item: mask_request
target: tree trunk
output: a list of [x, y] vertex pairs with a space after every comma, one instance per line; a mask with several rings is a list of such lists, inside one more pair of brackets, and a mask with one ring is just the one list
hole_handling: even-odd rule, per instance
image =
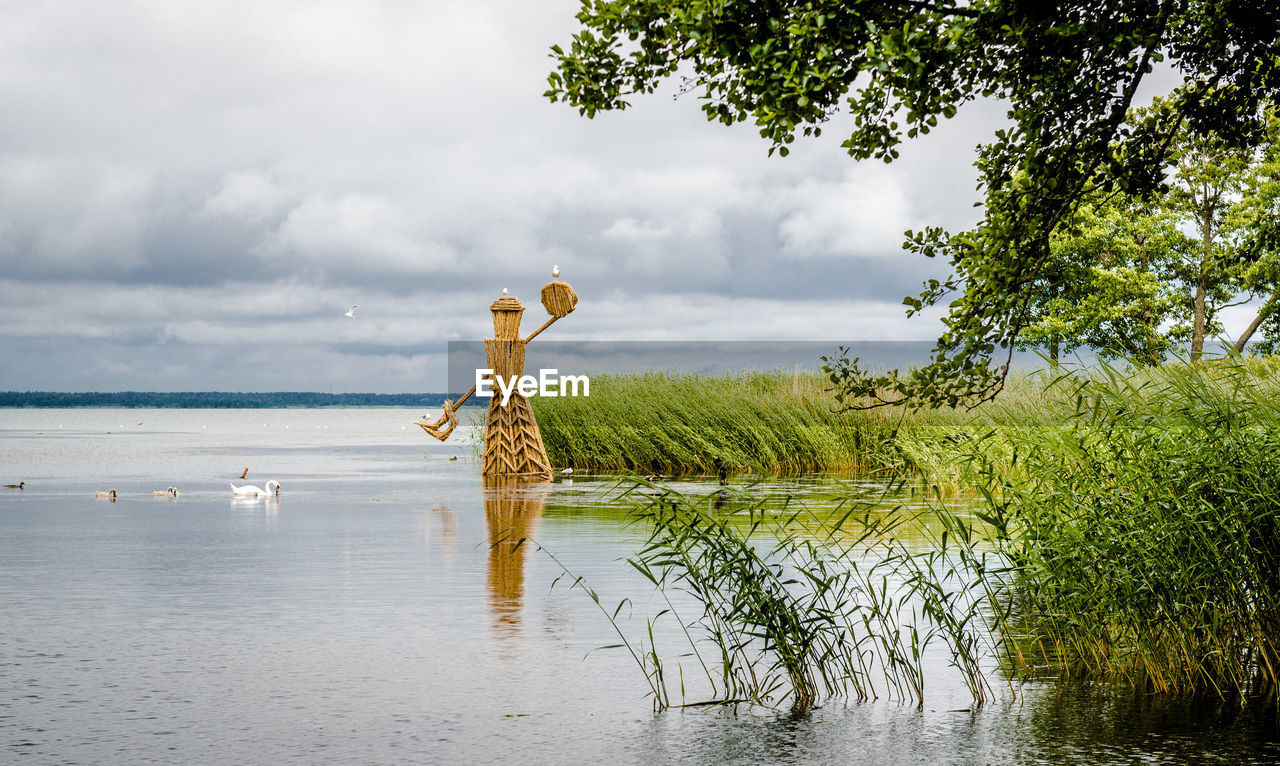
[[1261, 324], [1272, 312], [1275, 309], [1277, 301], [1280, 300], [1280, 290], [1271, 296], [1263, 305], [1259, 310], [1250, 324], [1235, 342], [1234, 347], [1237, 353], [1243, 353], [1244, 349], [1248, 342]]
[[[1157, 329], [1155, 325], [1154, 313], [1149, 298], [1144, 296], [1140, 302], [1140, 309], [1139, 320], [1141, 331], [1141, 339], [1142, 357], [1146, 365], [1153, 367], [1159, 366], [1162, 361], [1162, 353], [1157, 340]], [[1145, 238], [1140, 240], [1141, 250], [1141, 255], [1137, 260], [1137, 264], [1143, 272], [1149, 272], [1153, 257], [1147, 248]]]
[[1212, 219], [1206, 215], [1201, 217], [1201, 222], [1203, 249], [1202, 260], [1198, 271], [1193, 310], [1193, 332], [1190, 357], [1192, 363], [1198, 362], [1202, 355], [1206, 332], [1205, 307], [1207, 284], [1207, 272], [1211, 255], [1212, 237]]
[[1202, 355], [1205, 336], [1205, 309], [1206, 277], [1202, 271], [1197, 280], [1193, 311], [1193, 332], [1190, 356], [1190, 360], [1194, 363], [1199, 361]]

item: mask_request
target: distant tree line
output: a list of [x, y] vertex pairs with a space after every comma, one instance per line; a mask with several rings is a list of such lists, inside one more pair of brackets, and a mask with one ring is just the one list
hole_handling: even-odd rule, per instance
[[21, 408], [71, 408], [94, 407], [133, 408], [308, 408], [331, 407], [440, 407], [447, 398], [457, 399], [459, 394], [437, 393], [393, 394], [351, 393], [332, 394], [313, 392], [75, 392], [10, 391], [0, 393], [0, 407]]

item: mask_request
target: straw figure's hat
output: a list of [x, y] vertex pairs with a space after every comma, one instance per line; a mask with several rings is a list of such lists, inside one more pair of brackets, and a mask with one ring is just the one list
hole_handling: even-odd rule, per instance
[[518, 337], [521, 320], [524, 308], [520, 301], [513, 296], [503, 296], [494, 301], [490, 307], [493, 317], [495, 338], [502, 339], [509, 339]]

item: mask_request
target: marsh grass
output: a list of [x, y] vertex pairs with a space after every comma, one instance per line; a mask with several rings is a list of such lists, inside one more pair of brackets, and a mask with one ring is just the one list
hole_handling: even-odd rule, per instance
[[[1125, 683], [1147, 692], [1228, 699], [1258, 696], [1276, 701], [1280, 672], [1280, 372], [1276, 363], [1237, 358], [1135, 373], [1108, 365], [1032, 379], [983, 411], [832, 424], [817, 391], [783, 390], [783, 376], [706, 383], [662, 376], [630, 377], [599, 422], [582, 412], [547, 431], [584, 436], [600, 431], [601, 444], [564, 445], [574, 463], [648, 469], [644, 459], [687, 468], [692, 454], [723, 454], [760, 470], [841, 461], [886, 465], [891, 484], [879, 498], [857, 494], [816, 510], [800, 503], [772, 506], [732, 490], [709, 496], [686, 495], [638, 478], [624, 492], [649, 538], [629, 563], [663, 594], [684, 594], [648, 622], [648, 641], [632, 652], [645, 670], [658, 707], [677, 705], [667, 685], [674, 674], [684, 691], [684, 667], [672, 673], [652, 638], [657, 620], [676, 619], [715, 701], [812, 707], [829, 695], [925, 699], [924, 654], [940, 641], [979, 704], [992, 693], [983, 662], [998, 662], [1009, 682], [1020, 676], [1079, 677]], [[803, 460], [772, 453], [810, 425], [807, 416], [844, 435], [828, 453], [808, 447]], [[920, 479], [932, 502], [910, 509], [896, 500], [901, 483]], [[965, 487], [977, 505], [972, 518], [952, 511], [944, 500], [948, 487]], [[647, 411], [658, 426], [612, 437]], [[927, 541], [903, 539], [926, 520], [934, 530]], [[635, 439], [652, 441], [652, 453], [641, 452]]]
[[[949, 534], [973, 539], [970, 526], [952, 514], [938, 544], [922, 553], [902, 543], [898, 533], [903, 526], [918, 529], [910, 512], [886, 506], [885, 497], [854, 499], [819, 511], [785, 500], [779, 506], [731, 489], [707, 496], [686, 495], [640, 480], [620, 494], [634, 503], [633, 522], [650, 530], [644, 547], [628, 561], [663, 597], [668, 607], [647, 621], [648, 639], [623, 640], [649, 679], [657, 707], [714, 703], [786, 704], [803, 711], [834, 695], [865, 699], [883, 696], [922, 703], [925, 695], [925, 653], [934, 642], [942, 642], [978, 704], [991, 696], [981, 665], [989, 632], [980, 616], [989, 585], [946, 545]], [[700, 673], [712, 688], [709, 700], [685, 701], [685, 666], [676, 661], [681, 694], [676, 704], [665, 682], [672, 675], [653, 638], [653, 624], [659, 619], [675, 620]], [[693, 608], [677, 609], [677, 600]]]
[[1009, 449], [993, 449], [989, 443], [973, 444], [968, 458], [999, 546], [1018, 573], [1000, 605], [1007, 654], [1024, 672], [1112, 678], [1157, 692], [1232, 696], [1251, 692], [1274, 696], [1280, 665], [1276, 644], [1280, 631], [1280, 407], [1274, 366], [1236, 359], [1134, 375], [1108, 366], [1054, 380], [1044, 401], [1054, 428], [1010, 418], [1003, 440]]
[[590, 397], [532, 398], [532, 402], [550, 459], [556, 465], [608, 472], [631, 471], [642, 474], [712, 474], [714, 457], [722, 458], [735, 472], [778, 473], [866, 469], [870, 467], [908, 467], [910, 459], [899, 450], [895, 438], [900, 431], [928, 427], [944, 430], [967, 417], [953, 410], [908, 414], [902, 410], [837, 412], [825, 378], [816, 374], [775, 371], [716, 377], [649, 372], [641, 374], [592, 376]]

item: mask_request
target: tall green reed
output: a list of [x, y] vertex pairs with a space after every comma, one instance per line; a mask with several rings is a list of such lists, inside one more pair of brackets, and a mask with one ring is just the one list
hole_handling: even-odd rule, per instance
[[1274, 694], [1280, 665], [1276, 644], [1280, 629], [1280, 405], [1274, 368], [1237, 359], [1168, 368], [1138, 376], [1104, 365], [1086, 375], [1065, 375], [1053, 382], [1044, 401], [1054, 428], [1010, 418], [1002, 437], [1013, 448], [1001, 451], [979, 443], [969, 449], [999, 546], [1017, 572], [1012, 587], [1003, 592], [1001, 625], [1008, 655], [1026, 671], [1120, 679], [1154, 691], [1228, 696], [1251, 691]]
[[550, 459], [555, 464], [602, 471], [633, 471], [639, 473], [713, 473], [712, 461], [718, 456], [736, 471], [776, 473], [880, 467], [908, 467], [894, 440], [899, 431], [958, 421], [963, 416], [953, 412], [906, 413], [898, 410], [838, 412], [821, 375], [776, 371], [714, 377], [653, 372], [638, 374], [593, 376], [590, 397], [533, 398], [533, 404]]
[[[981, 668], [989, 633], [980, 615], [991, 583], [971, 576], [979, 559], [972, 547], [960, 558], [946, 548], [948, 535], [974, 541], [971, 526], [957, 515], [929, 517], [943, 520], [941, 544], [921, 551], [903, 543], [897, 532], [905, 526], [920, 529], [911, 510], [884, 506], [884, 498], [857, 499], [852, 490], [845, 502], [819, 512], [788, 500], [779, 506], [730, 489], [707, 497], [685, 495], [641, 481], [623, 494], [635, 502], [633, 521], [650, 530], [644, 548], [627, 561], [668, 599], [663, 615], [676, 620], [712, 690], [712, 701], [774, 704], [786, 700], [796, 709], [809, 709], [833, 694], [863, 699], [882, 695], [922, 703], [925, 692], [925, 653], [933, 642], [943, 641], [977, 703], [989, 698], [990, 688]], [[683, 615], [670, 596], [680, 592], [693, 611]], [[654, 691], [660, 707], [671, 703], [668, 690]], [[656, 653], [640, 663], [650, 678]]]
[[[676, 619], [718, 701], [770, 702], [784, 697], [803, 709], [832, 694], [924, 699], [923, 653], [933, 641], [944, 642], [977, 702], [991, 693], [982, 662], [996, 656], [1009, 675], [1047, 674], [1120, 680], [1156, 692], [1230, 696], [1252, 692], [1275, 696], [1280, 664], [1280, 366], [1239, 358], [1135, 373], [1108, 365], [1026, 381], [991, 407], [963, 417], [954, 412], [836, 423], [829, 405], [806, 416], [846, 435], [826, 454], [777, 433], [805, 434], [806, 420], [778, 416], [819, 402], [819, 386], [807, 394], [781, 376], [706, 381], [659, 375], [630, 376], [585, 411], [554, 407], [544, 428], [557, 462], [608, 468], [696, 470], [709, 453], [762, 471], [866, 463], [920, 470], [936, 495], [924, 511], [937, 530], [930, 547], [906, 546], [899, 535], [913, 513], [884, 511], [883, 500], [852, 497], [834, 514], [792, 505], [781, 511], [745, 497], [731, 514], [720, 496], [687, 496], [641, 481], [635, 518], [650, 529], [648, 544], [630, 563], [662, 592], [683, 592], [697, 606], [681, 615], [672, 599], [659, 619]], [[639, 655], [659, 706], [673, 705], [650, 622], [648, 647]], [[980, 505], [977, 525], [945, 508], [941, 487], [971, 489]]]

